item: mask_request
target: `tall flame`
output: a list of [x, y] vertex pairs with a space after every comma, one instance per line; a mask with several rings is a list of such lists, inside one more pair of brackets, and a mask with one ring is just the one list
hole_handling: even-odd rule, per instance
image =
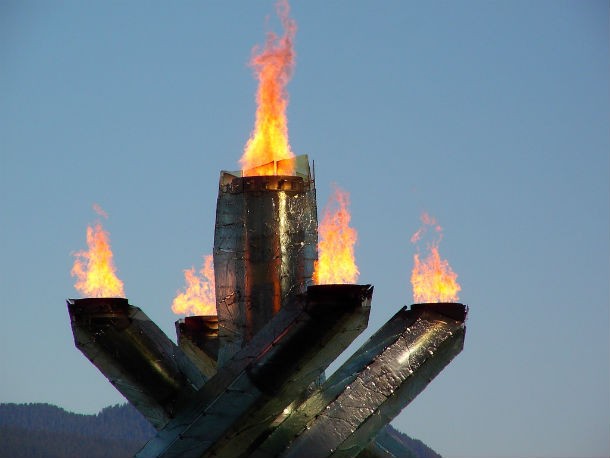
[[[70, 274], [78, 279], [74, 285], [76, 289], [83, 297], [125, 297], [123, 282], [116, 276], [113, 255], [110, 245], [109, 233], [104, 230], [99, 220], [92, 226], [87, 226], [87, 239], [88, 251], [80, 251], [74, 254], [75, 258]], [[106, 213], [95, 203], [93, 208], [99, 215], [107, 218]]]
[[453, 272], [447, 260], [441, 259], [438, 249], [438, 246], [442, 237], [442, 227], [438, 224], [434, 218], [425, 213], [420, 217], [423, 225], [411, 238], [411, 243], [418, 243], [429, 227], [433, 227], [435, 232], [438, 234], [437, 239], [428, 244], [429, 253], [422, 260], [418, 254], [414, 254], [414, 265], [411, 277], [411, 281], [413, 292], [414, 302], [418, 303], [433, 302], [456, 302], [458, 299], [458, 292], [462, 289], [457, 282], [457, 274]]
[[289, 144], [286, 111], [288, 103], [288, 97], [285, 87], [290, 79], [294, 65], [295, 54], [293, 48], [293, 41], [296, 31], [296, 24], [294, 20], [289, 18], [290, 9], [287, 0], [279, 0], [276, 6], [277, 12], [284, 30], [284, 35], [279, 37], [272, 32], [268, 32], [264, 48], [255, 47], [250, 63], [254, 70], [259, 83], [256, 97], [257, 103], [255, 126], [247, 143], [240, 162], [245, 174], [250, 175], [274, 175], [283, 174], [290, 175], [294, 174], [294, 161], [285, 161], [281, 165], [276, 162], [285, 159], [289, 159], [294, 157]]
[[324, 215], [319, 227], [318, 259], [314, 264], [314, 284], [340, 284], [355, 283], [359, 275], [359, 271], [355, 261], [354, 248], [357, 238], [357, 233], [355, 229], [349, 226], [351, 216], [348, 209], [349, 205], [349, 194], [335, 186], [334, 193], [325, 208]]
[[216, 315], [215, 294], [215, 285], [213, 263], [213, 258], [211, 254], [204, 257], [204, 264], [200, 270], [198, 275], [193, 267], [184, 271], [186, 285], [183, 292], [179, 292], [173, 301], [171, 308], [173, 312], [177, 314], [194, 315]]

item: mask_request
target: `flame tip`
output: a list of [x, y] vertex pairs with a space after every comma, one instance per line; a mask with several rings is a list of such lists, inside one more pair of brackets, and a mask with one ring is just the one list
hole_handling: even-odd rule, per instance
[[197, 272], [194, 266], [189, 269], [184, 269], [185, 285], [183, 289], [176, 292], [176, 296], [172, 302], [171, 308], [174, 313], [186, 315], [209, 315], [216, 314], [215, 293], [215, 286], [212, 255], [204, 255], [202, 268]]
[[357, 231], [349, 225], [351, 217], [349, 210], [349, 193], [334, 185], [334, 191], [324, 209], [322, 221], [319, 226], [318, 259], [314, 263], [314, 284], [352, 284], [356, 283], [360, 273], [355, 261], [354, 247], [357, 242]]
[[85, 297], [124, 297], [124, 286], [122, 281], [117, 277], [110, 242], [109, 232], [105, 231], [101, 223], [97, 221], [93, 226], [87, 225], [86, 237], [88, 250], [82, 250], [72, 253], [75, 259], [71, 271], [71, 276], [76, 277], [75, 289]]
[[93, 209], [97, 214], [105, 219], [108, 219], [108, 213], [102, 209], [102, 208], [99, 204], [95, 203], [92, 206]]
[[[281, 21], [284, 32], [281, 37], [271, 31], [267, 32], [264, 46], [256, 45], [253, 49], [249, 64], [254, 69], [256, 77], [259, 83], [256, 96], [257, 104], [254, 128], [247, 142], [242, 156], [239, 162], [244, 171], [256, 168], [271, 162], [294, 157], [289, 143], [286, 112], [288, 97], [285, 87], [290, 79], [294, 68], [295, 55], [292, 42], [296, 32], [296, 22], [289, 17], [290, 8], [288, 2], [280, 0], [276, 5], [276, 11]], [[272, 166], [259, 170], [258, 175], [277, 175], [278, 171]], [[293, 171], [288, 174], [292, 175]]]
[[421, 215], [422, 226], [411, 237], [411, 243], [418, 243], [426, 231], [427, 227], [433, 227], [438, 238], [427, 243], [428, 254], [424, 258], [420, 258], [420, 253], [416, 252], [413, 256], [414, 265], [411, 276], [411, 282], [413, 291], [414, 303], [455, 302], [459, 299], [458, 294], [461, 288], [457, 281], [458, 276], [451, 268], [447, 259], [441, 259], [438, 248], [443, 235], [442, 228], [432, 216], [425, 212]]

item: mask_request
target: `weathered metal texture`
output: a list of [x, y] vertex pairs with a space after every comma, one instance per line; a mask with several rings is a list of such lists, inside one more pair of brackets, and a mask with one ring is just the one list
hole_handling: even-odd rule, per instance
[[306, 295], [297, 296], [283, 307], [253, 339], [216, 373], [191, 400], [190, 404], [138, 453], [138, 457], [199, 457], [203, 456], [230, 457], [248, 456], [266, 436], [274, 421], [321, 373], [328, 364], [342, 352], [367, 325], [372, 291], [371, 285], [328, 285], [309, 287]]
[[195, 364], [203, 375], [207, 378], [211, 378], [216, 372], [219, 346], [218, 333], [218, 316], [188, 316], [175, 322], [178, 345], [184, 352]]
[[129, 304], [127, 299], [119, 298], [89, 298], [85, 299], [68, 299], [67, 304], [76, 346], [144, 416], [158, 429], [163, 428], [181, 407], [183, 402], [205, 383], [205, 378], [193, 363], [140, 309]]
[[355, 457], [372, 441], [381, 428], [388, 424], [463, 348], [467, 308], [461, 304], [417, 304], [410, 309], [403, 308], [378, 331], [311, 396], [288, 417], [258, 448], [251, 456], [258, 458], [277, 456], [288, 457]]
[[221, 172], [216, 217], [214, 244], [214, 265], [220, 344], [218, 364], [222, 366], [231, 356], [242, 348], [292, 297], [304, 292], [312, 282], [313, 265], [317, 255], [317, 216], [315, 187], [307, 166], [306, 173], [295, 176], [251, 176], [243, 177], [227, 172]]

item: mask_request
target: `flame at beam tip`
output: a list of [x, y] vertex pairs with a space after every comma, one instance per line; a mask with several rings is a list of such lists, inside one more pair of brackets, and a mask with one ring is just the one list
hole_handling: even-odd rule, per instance
[[215, 290], [215, 286], [213, 262], [213, 255], [208, 255], [204, 257], [204, 263], [198, 274], [193, 267], [184, 271], [185, 281], [185, 286], [183, 292], [179, 291], [173, 301], [171, 307], [173, 312], [177, 314], [192, 315], [216, 315]]
[[451, 268], [447, 260], [441, 259], [438, 249], [438, 246], [442, 237], [442, 227], [437, 223], [436, 219], [426, 213], [422, 213], [421, 220], [424, 225], [417, 230], [415, 234], [411, 237], [411, 242], [416, 243], [420, 241], [428, 226], [432, 226], [438, 235], [438, 239], [432, 242], [428, 246], [429, 254], [422, 259], [418, 253], [414, 255], [414, 265], [411, 276], [411, 280], [414, 302], [454, 302], [459, 299], [458, 294], [461, 288], [457, 281], [457, 275]]
[[[87, 240], [88, 250], [74, 253], [75, 260], [71, 272], [71, 276], [76, 277], [75, 289], [85, 297], [125, 297], [123, 282], [117, 277], [113, 259], [113, 254], [110, 245], [109, 233], [104, 230], [99, 221], [87, 227]], [[93, 209], [101, 216], [108, 218], [106, 213], [99, 205], [94, 204]]]
[[314, 284], [347, 284], [356, 282], [360, 273], [355, 261], [354, 248], [357, 238], [357, 233], [355, 229], [349, 226], [351, 216], [349, 212], [349, 194], [336, 186], [333, 195], [326, 205], [323, 218], [319, 226], [318, 259], [314, 263]]

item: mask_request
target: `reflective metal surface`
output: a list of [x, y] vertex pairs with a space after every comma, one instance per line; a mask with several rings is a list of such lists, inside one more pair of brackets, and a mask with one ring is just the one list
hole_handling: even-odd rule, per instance
[[[67, 300], [76, 345], [120, 391], [160, 432], [138, 453], [138, 457], [228, 458], [323, 457], [397, 458], [411, 456], [388, 423], [463, 349], [467, 308], [461, 304], [415, 304], [398, 312], [326, 381], [323, 370], [367, 327], [373, 288], [369, 285], [312, 285], [313, 267], [317, 254], [317, 216], [315, 186], [306, 155], [289, 160], [296, 168], [294, 176], [242, 176], [242, 172], [221, 172], [216, 217], [214, 252], [217, 316], [192, 316], [176, 322], [178, 347], [138, 308], [129, 305], [127, 300], [110, 298]], [[287, 170], [286, 164], [277, 163], [276, 170]]]
[[373, 287], [366, 285], [326, 285], [310, 287], [306, 295], [300, 295], [290, 302], [241, 350], [216, 373], [191, 400], [189, 407], [185, 409], [139, 452], [138, 457], [197, 457], [204, 456], [227, 457], [249, 456], [258, 443], [264, 439], [273, 422], [320, 374], [326, 366], [336, 358], [367, 325]]
[[218, 363], [221, 367], [231, 356], [245, 345], [292, 297], [304, 292], [312, 282], [313, 264], [317, 256], [317, 214], [314, 182], [309, 176], [308, 164], [304, 173], [298, 176], [253, 176], [243, 177], [227, 172], [221, 173], [217, 206], [214, 245], [214, 266], [219, 327], [220, 350]]
[[76, 346], [145, 417], [158, 429], [164, 426], [181, 406], [181, 403], [203, 385], [206, 379], [189, 359], [139, 308], [129, 305], [127, 299], [111, 298], [91, 298], [87, 299], [68, 299], [67, 304]]
[[219, 349], [218, 330], [218, 316], [188, 316], [175, 322], [178, 345], [184, 352], [195, 364], [203, 375], [207, 378], [212, 377], [216, 372], [218, 353]]
[[349, 457], [357, 456], [373, 439], [380, 429], [390, 422], [463, 348], [465, 325], [463, 320], [455, 317], [466, 316], [466, 307], [461, 304], [431, 304], [427, 306], [416, 305], [410, 310], [403, 308], [375, 334], [311, 396], [289, 416], [258, 448], [253, 457]]

